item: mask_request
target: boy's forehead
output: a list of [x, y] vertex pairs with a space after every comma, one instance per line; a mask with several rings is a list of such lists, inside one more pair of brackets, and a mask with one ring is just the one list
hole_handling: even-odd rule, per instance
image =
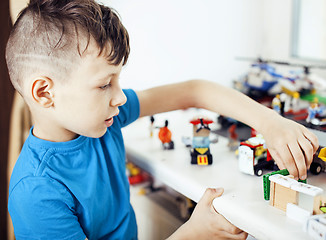
[[93, 57], [103, 57], [105, 58], [110, 52], [111, 48], [109, 43], [106, 44], [105, 48], [101, 51], [100, 47], [98, 45], [95, 41], [93, 37], [90, 37], [89, 41], [87, 42], [83, 41], [83, 43], [81, 47], [82, 51], [82, 55], [80, 56], [83, 57], [81, 58], [90, 56]]
[[119, 74], [121, 70], [122, 66], [122, 62], [118, 65], [114, 65], [110, 63], [107, 59], [107, 49], [103, 50], [101, 54], [98, 53], [100, 53], [100, 49], [95, 45], [90, 45], [87, 49], [83, 54], [81, 58], [81, 64], [78, 69], [77, 72], [81, 74], [84, 72], [86, 74], [93, 73], [98, 76], [105, 75], [110, 74], [108, 73], [115, 74]]

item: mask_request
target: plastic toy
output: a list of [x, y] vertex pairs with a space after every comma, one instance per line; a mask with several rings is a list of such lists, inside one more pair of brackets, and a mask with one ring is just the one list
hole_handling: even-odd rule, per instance
[[[270, 182], [269, 177], [276, 174], [285, 175], [283, 176], [289, 175], [289, 173], [287, 169], [283, 169], [281, 170], [275, 171], [264, 175], [263, 178], [264, 197], [265, 200], [269, 200], [270, 198]], [[307, 183], [306, 182], [306, 180], [299, 180], [299, 182]]]
[[168, 120], [165, 121], [165, 126], [160, 128], [158, 136], [162, 143], [163, 147], [165, 150], [169, 150], [174, 149], [174, 142], [170, 139], [172, 138], [172, 134], [170, 130], [168, 128]]
[[142, 183], [149, 180], [149, 175], [147, 174], [139, 168], [132, 163], [130, 162], [129, 161], [126, 165], [126, 169], [128, 178], [130, 185], [132, 185]]
[[265, 139], [259, 134], [255, 137], [250, 137], [247, 141], [241, 142], [238, 151], [238, 156], [239, 170], [244, 173], [252, 175], [261, 176], [264, 169], [273, 170], [278, 170], [278, 168], [265, 146]]
[[[300, 206], [302, 203], [302, 207], [308, 210], [312, 213], [313, 211], [314, 197], [323, 193], [323, 189], [307, 184], [294, 180], [292, 175], [284, 176], [280, 174], [276, 174], [269, 177], [270, 182], [270, 205], [278, 208], [286, 212], [287, 204], [290, 203]], [[307, 196], [311, 196], [310, 206], [304, 205], [307, 201], [301, 203], [299, 194], [305, 194], [305, 201]]]
[[304, 225], [304, 230], [315, 240], [325, 240], [326, 238], [326, 215], [324, 214], [322, 215], [316, 215], [309, 217], [306, 221]]
[[278, 94], [273, 98], [272, 103], [272, 107], [274, 110], [275, 111], [279, 114], [280, 114], [281, 110], [281, 106], [280, 95]]
[[273, 66], [269, 64], [270, 61], [263, 60], [262, 58], [254, 59], [256, 60], [251, 59], [239, 58], [237, 59], [244, 60], [253, 60], [250, 68], [248, 73], [246, 74], [235, 83], [235, 88], [239, 90], [252, 98], [257, 99], [269, 95], [269, 91], [278, 83], [278, 78], [282, 77], [282, 75], [278, 74]]
[[154, 123], [155, 121], [154, 116], [150, 116], [150, 123], [151, 121], [150, 130], [150, 137], [153, 137], [153, 133], [155, 128]]
[[306, 122], [315, 125], [324, 125], [326, 124], [326, 120], [325, 118], [323, 119], [318, 118], [318, 114], [319, 115], [323, 114], [324, 110], [324, 108], [320, 107], [319, 103], [317, 98], [314, 99], [314, 100], [310, 105], [308, 109], [308, 115], [306, 119]]
[[[299, 222], [304, 223], [309, 216], [319, 214], [324, 214], [326, 211], [326, 197], [323, 193], [323, 189], [318, 187], [307, 184], [302, 181], [297, 181], [293, 179], [293, 176], [285, 174], [289, 172], [286, 170], [282, 170], [264, 176], [264, 196], [266, 200], [270, 199], [269, 204], [283, 211], [285, 211], [287, 216], [292, 219]], [[269, 193], [267, 195], [267, 188], [269, 189]], [[269, 185], [268, 187], [267, 182]]]
[[319, 148], [314, 155], [313, 161], [311, 164], [310, 168], [310, 172], [315, 175], [317, 175], [321, 173], [326, 171], [326, 148], [319, 147]]
[[189, 122], [194, 125], [193, 126], [193, 136], [191, 154], [191, 164], [204, 165], [208, 165], [212, 164], [213, 161], [209, 146], [211, 142], [209, 138], [210, 131], [209, 124], [213, 123], [213, 121], [209, 119], [199, 118], [198, 118], [191, 121]]
[[[311, 95], [315, 95], [316, 90], [319, 91], [325, 92], [326, 88], [326, 81], [322, 78], [310, 72], [312, 68], [326, 69], [326, 65], [307, 65], [280, 61], [270, 60], [259, 58], [236, 58], [240, 60], [252, 61], [251, 68], [247, 74], [235, 83], [235, 87], [249, 96], [257, 100], [258, 99], [265, 96], [274, 95], [271, 91], [274, 86], [277, 85], [282, 88], [282, 91], [290, 95], [293, 95], [290, 93], [298, 92], [302, 97], [306, 96], [311, 98]], [[282, 74], [276, 71], [277, 70], [271, 65], [281, 65], [296, 68], [291, 70], [286, 74]], [[321, 96], [325, 94], [319, 94], [317, 98], [323, 99]], [[303, 70], [298, 70], [297, 68], [301, 68]]]

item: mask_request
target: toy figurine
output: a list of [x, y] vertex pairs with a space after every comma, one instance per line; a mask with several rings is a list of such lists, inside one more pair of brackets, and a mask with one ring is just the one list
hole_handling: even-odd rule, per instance
[[296, 92], [294, 92], [292, 96], [291, 102], [290, 105], [290, 109], [295, 113], [299, 111], [300, 109], [299, 110], [299, 105], [300, 93]]
[[[313, 102], [309, 104], [311, 105], [309, 106], [308, 111], [308, 117], [306, 118], [306, 122], [309, 123], [313, 123], [313, 125], [316, 121], [317, 120], [318, 122], [317, 115], [317, 114], [321, 114], [323, 112], [321, 108], [319, 106], [318, 102], [318, 98], [315, 98]], [[317, 123], [316, 125], [318, 125]]]
[[174, 149], [174, 143], [171, 139], [172, 135], [171, 131], [168, 128], [168, 120], [165, 121], [165, 126], [161, 128], [160, 127], [159, 134], [159, 138], [161, 141], [165, 150], [168, 149], [166, 150]]
[[189, 122], [194, 125], [193, 126], [193, 136], [191, 154], [191, 164], [205, 165], [209, 165], [212, 164], [212, 155], [211, 155], [209, 146], [211, 141], [209, 139], [210, 129], [208, 125], [214, 122], [210, 119], [198, 118], [191, 121]]
[[284, 115], [284, 113], [289, 110], [289, 98], [287, 94], [285, 93], [281, 93], [280, 96], [280, 113], [283, 117]]
[[273, 98], [272, 103], [272, 107], [276, 112], [280, 114], [281, 112], [281, 106], [280, 95], [278, 94]]
[[150, 137], [153, 137], [153, 132], [155, 128], [154, 125], [154, 120], [155, 122], [154, 116], [150, 116], [150, 123], [151, 121], [150, 130]]

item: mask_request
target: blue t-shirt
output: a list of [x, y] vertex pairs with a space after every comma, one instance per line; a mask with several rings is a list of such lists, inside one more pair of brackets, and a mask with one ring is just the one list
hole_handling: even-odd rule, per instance
[[131, 90], [123, 90], [127, 97], [127, 103], [119, 108], [120, 114], [114, 118], [114, 122], [102, 138], [91, 138], [82, 136], [67, 142], [51, 142], [40, 139], [32, 135], [32, 129], [23, 147], [12, 174], [10, 182], [8, 208], [13, 222], [16, 239], [79, 239], [83, 240], [87, 237], [89, 239], [137, 239], [137, 229], [135, 215], [130, 202], [129, 186], [125, 169], [125, 152], [121, 129], [135, 120], [139, 117], [139, 103], [136, 93]]

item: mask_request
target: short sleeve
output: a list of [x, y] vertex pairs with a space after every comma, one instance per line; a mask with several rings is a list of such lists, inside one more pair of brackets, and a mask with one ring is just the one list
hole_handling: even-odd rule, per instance
[[138, 119], [140, 113], [140, 109], [139, 102], [137, 95], [132, 89], [124, 89], [123, 91], [127, 98], [127, 101], [123, 106], [119, 107], [120, 112], [118, 116], [117, 115], [119, 122], [120, 120], [121, 127], [124, 127], [131, 123], [137, 119]]
[[8, 203], [8, 209], [12, 219], [14, 227], [15, 236], [17, 240], [22, 239], [69, 239], [84, 240], [86, 237], [78, 221], [77, 217], [74, 213], [74, 199], [65, 187], [54, 180], [42, 177], [28, 177], [21, 180], [13, 189], [9, 196]]

